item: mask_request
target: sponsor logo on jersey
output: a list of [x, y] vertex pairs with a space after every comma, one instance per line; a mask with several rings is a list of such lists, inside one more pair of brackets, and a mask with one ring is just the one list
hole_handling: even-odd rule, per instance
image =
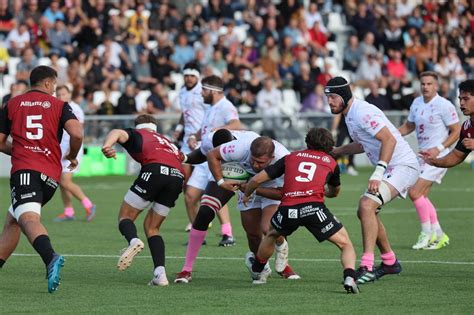
[[278, 212], [277, 217], [278, 223], [280, 223], [281, 224], [283, 217], [280, 212]]
[[330, 158], [326, 156], [325, 155], [322, 159], [323, 162], [330, 163]]
[[51, 107], [51, 103], [48, 101], [22, 101], [20, 104], [21, 107], [29, 107], [40, 106], [46, 109], [50, 108]]
[[160, 166], [160, 173], [164, 175], [169, 175], [169, 168], [165, 166]]
[[322, 229], [321, 230], [322, 233], [325, 233], [334, 227], [334, 226], [333, 222], [331, 222]]
[[145, 191], [147, 190], [140, 187], [137, 185], [135, 185], [134, 188], [139, 192], [143, 194], [146, 194], [147, 191]]
[[296, 209], [289, 209], [288, 212], [288, 218], [293, 219], [297, 219], [298, 217], [298, 210]]
[[51, 155], [52, 152], [47, 148], [41, 149], [40, 147], [36, 146], [29, 146], [25, 145], [24, 148], [31, 151], [35, 153], [42, 153], [46, 155], [47, 156]]
[[20, 199], [24, 200], [23, 199], [31, 198], [35, 196], [36, 196], [36, 192], [33, 192], [29, 193], [20, 195]]

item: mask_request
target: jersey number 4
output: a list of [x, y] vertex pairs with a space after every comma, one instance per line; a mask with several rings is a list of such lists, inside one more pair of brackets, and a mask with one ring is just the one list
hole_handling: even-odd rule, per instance
[[298, 166], [298, 171], [306, 176], [302, 176], [300, 175], [295, 177], [295, 180], [299, 182], [306, 182], [304, 183], [310, 182], [313, 180], [315, 172], [316, 172], [317, 166], [315, 163], [307, 162], [301, 162]]
[[43, 115], [28, 115], [30, 116], [26, 116], [26, 128], [33, 131], [34, 132], [27, 131], [26, 134], [27, 139], [36, 140], [42, 139], [43, 135], [43, 125], [41, 124], [42, 116]]

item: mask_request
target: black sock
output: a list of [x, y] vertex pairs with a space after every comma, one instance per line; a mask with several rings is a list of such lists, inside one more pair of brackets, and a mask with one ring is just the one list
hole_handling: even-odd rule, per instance
[[257, 257], [256, 256], [254, 262], [252, 266], [252, 271], [257, 272], [262, 272], [267, 262], [268, 261], [262, 262], [262, 260]]
[[210, 207], [205, 205], [201, 205], [195, 218], [192, 227], [197, 230], [202, 231], [207, 231], [208, 229], [209, 223], [211, 223], [215, 217], [215, 213]]
[[50, 265], [49, 264], [52, 260], [55, 252], [54, 251], [51, 244], [49, 237], [46, 235], [40, 235], [34, 240], [32, 245], [41, 257], [46, 266]]
[[0, 268], [2, 268], [6, 261], [2, 259], [0, 259]]
[[137, 234], [137, 230], [135, 225], [133, 221], [129, 219], [124, 219], [119, 222], [119, 229], [122, 235], [126, 238], [129, 243], [134, 238], [138, 238]]
[[148, 239], [148, 243], [155, 268], [159, 266], [165, 266], [165, 247], [163, 239], [160, 235], [156, 235], [149, 238]]
[[356, 273], [354, 269], [348, 268], [346, 269], [344, 269], [343, 273], [343, 277], [344, 279], [349, 276], [349, 277], [353, 277], [351, 278], [356, 279]]

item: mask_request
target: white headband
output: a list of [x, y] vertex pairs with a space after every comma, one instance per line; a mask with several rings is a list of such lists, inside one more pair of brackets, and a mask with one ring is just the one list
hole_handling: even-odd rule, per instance
[[200, 78], [200, 73], [199, 71], [195, 69], [187, 68], [188, 69], [184, 69], [183, 74], [184, 75], [190, 75], [194, 76], [198, 78]]
[[205, 84], [203, 84], [202, 87], [203, 88], [214, 91], [221, 92], [223, 91], [223, 88], [211, 85]]
[[151, 129], [156, 132], [157, 130], [157, 125], [153, 123], [142, 123], [137, 125], [136, 124], [135, 129]]

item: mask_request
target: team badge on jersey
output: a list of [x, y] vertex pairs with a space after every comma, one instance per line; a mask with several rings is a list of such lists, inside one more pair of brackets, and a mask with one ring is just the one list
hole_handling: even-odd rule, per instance
[[293, 219], [297, 219], [298, 217], [298, 209], [289, 209], [288, 212], [288, 218]]

